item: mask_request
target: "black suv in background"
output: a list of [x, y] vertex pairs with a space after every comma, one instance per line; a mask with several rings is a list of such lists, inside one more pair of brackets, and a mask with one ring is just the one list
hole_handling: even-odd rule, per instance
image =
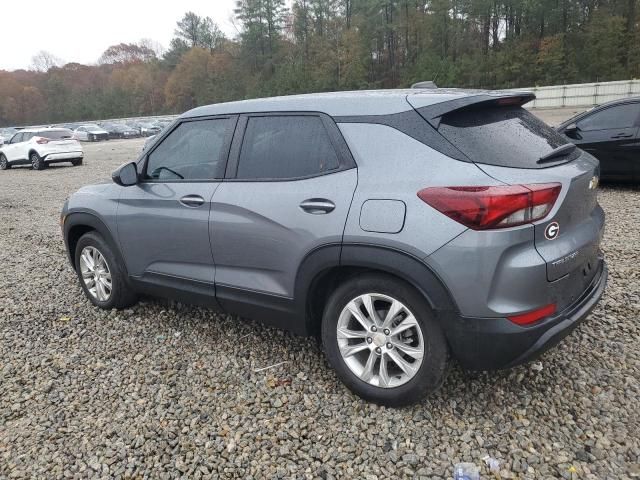
[[640, 96], [606, 103], [573, 117], [557, 127], [558, 131], [568, 137], [570, 141], [599, 159], [601, 179], [606, 180], [624, 182], [640, 182]]

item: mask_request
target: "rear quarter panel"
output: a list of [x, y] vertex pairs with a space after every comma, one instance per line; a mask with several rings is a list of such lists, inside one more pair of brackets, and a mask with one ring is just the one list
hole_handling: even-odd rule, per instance
[[[428, 186], [473, 185], [493, 185], [501, 183], [487, 176], [472, 163], [461, 162], [450, 158], [397, 130], [385, 125], [357, 123], [339, 123], [339, 127], [358, 166], [358, 184], [346, 224], [344, 238], [344, 243], [365, 243], [395, 248], [423, 259], [466, 230], [464, 226], [440, 213], [419, 199], [416, 192]], [[363, 230], [360, 219], [364, 203], [373, 199], [402, 201], [406, 206], [406, 217], [401, 230], [396, 233], [385, 233], [375, 232], [376, 228], [366, 227], [368, 231]], [[380, 222], [386, 224], [390, 220], [381, 217]], [[381, 216], [387, 212], [379, 211]]]

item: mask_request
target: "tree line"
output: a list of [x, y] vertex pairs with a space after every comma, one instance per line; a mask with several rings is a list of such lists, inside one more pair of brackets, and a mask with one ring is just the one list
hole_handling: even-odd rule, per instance
[[272, 95], [352, 89], [403, 87], [422, 80], [434, 80], [438, 85], [474, 88], [511, 88], [636, 78], [640, 76], [640, 49], [639, 0], [294, 0], [288, 9], [283, 0], [238, 0], [235, 11], [239, 35], [227, 39], [213, 19], [188, 12], [176, 24], [175, 35], [165, 52], [151, 41], [110, 46], [95, 65], [65, 64], [46, 52], [39, 53], [31, 70], [0, 71], [0, 125], [17, 125], [176, 113], [203, 104]]

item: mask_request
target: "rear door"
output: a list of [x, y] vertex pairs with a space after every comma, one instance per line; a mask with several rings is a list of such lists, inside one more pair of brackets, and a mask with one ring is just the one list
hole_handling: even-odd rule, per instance
[[230, 143], [237, 117], [218, 117], [202, 119], [191, 119], [182, 121], [150, 150], [141, 166], [141, 181], [135, 186], [123, 187], [119, 202], [117, 222], [119, 239], [129, 273], [140, 280], [176, 289], [215, 297], [213, 282], [215, 269], [209, 239], [209, 220], [211, 200], [223, 177]]
[[638, 120], [640, 116], [640, 103], [636, 102], [616, 105], [596, 111], [577, 122], [577, 129], [573, 132], [568, 132], [567, 135], [574, 143], [600, 160], [602, 178], [620, 181], [632, 181], [640, 156], [640, 144], [638, 140]]
[[322, 114], [255, 114], [241, 117], [231, 153], [226, 179], [214, 195], [210, 229], [213, 254], [216, 264], [216, 291], [220, 303], [231, 310], [241, 313], [237, 305], [228, 307], [239, 292], [245, 297], [251, 293], [259, 297], [293, 299], [296, 271], [306, 255], [322, 245], [340, 245], [346, 219], [357, 181], [357, 169], [333, 120]]

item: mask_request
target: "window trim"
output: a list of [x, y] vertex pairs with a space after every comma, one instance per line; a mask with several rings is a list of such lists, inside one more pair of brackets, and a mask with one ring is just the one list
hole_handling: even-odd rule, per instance
[[[216, 115], [212, 116], [183, 118], [177, 120], [164, 131], [161, 136], [152, 146], [148, 151], [145, 151], [141, 158], [135, 163], [142, 162], [142, 167], [139, 174], [139, 183], [150, 184], [163, 183], [202, 183], [221, 182], [227, 169], [231, 145], [238, 123], [238, 115]], [[182, 124], [199, 121], [206, 121], [209, 120], [231, 120], [231, 124], [223, 144], [221, 161], [224, 163], [223, 173], [221, 177], [216, 177], [208, 179], [151, 179], [146, 177], [149, 155], [155, 151], [166, 139], [166, 138]]]
[[574, 122], [578, 128], [581, 122], [601, 113], [613, 108], [620, 107], [628, 105], [637, 105], [639, 113], [637, 115], [633, 125], [625, 127], [618, 127], [604, 128], [588, 130], [580, 130], [586, 132], [594, 132], [601, 131], [616, 130], [628, 128], [633, 128], [640, 127], [640, 102], [636, 101], [631, 101], [627, 102], [623, 102], [610, 105], [606, 105], [588, 112], [582, 118], [578, 119]]
[[[240, 114], [230, 152], [224, 182], [242, 182], [246, 183], [267, 182], [285, 182], [296, 181], [320, 177], [337, 173], [357, 167], [346, 142], [334, 120], [329, 115], [319, 112], [307, 111], [277, 112], [260, 112]], [[282, 116], [310, 116], [320, 118], [336, 155], [338, 162], [338, 168], [305, 176], [281, 178], [256, 178], [250, 179], [237, 177], [240, 155], [249, 119], [257, 117], [279, 117]]]

